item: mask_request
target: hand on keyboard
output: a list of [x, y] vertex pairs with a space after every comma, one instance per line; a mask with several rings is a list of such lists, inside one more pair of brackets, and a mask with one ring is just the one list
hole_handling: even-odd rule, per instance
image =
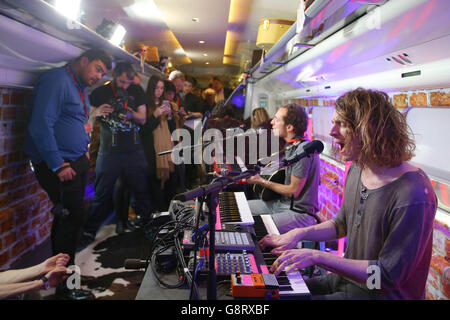
[[283, 251], [291, 249], [296, 247], [299, 241], [301, 241], [301, 234], [300, 229], [294, 229], [282, 235], [269, 234], [259, 241], [260, 246], [262, 251], [266, 247], [275, 247], [272, 251], [273, 254], [280, 255]]
[[310, 249], [293, 249], [291, 250], [284, 251], [272, 265], [270, 271], [276, 275], [277, 275], [284, 270], [287, 273], [306, 268], [313, 265], [317, 264], [317, 258], [320, 253], [319, 251]]

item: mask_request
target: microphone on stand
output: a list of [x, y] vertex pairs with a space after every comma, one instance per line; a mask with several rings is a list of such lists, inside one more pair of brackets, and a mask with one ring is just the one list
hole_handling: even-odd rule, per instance
[[281, 164], [285, 167], [297, 162], [303, 158], [308, 157], [312, 154], [316, 154], [315, 153], [319, 154], [324, 150], [324, 146], [322, 142], [318, 140], [314, 140], [312, 141], [304, 144], [303, 147], [303, 151], [300, 152], [287, 159], [282, 159]]

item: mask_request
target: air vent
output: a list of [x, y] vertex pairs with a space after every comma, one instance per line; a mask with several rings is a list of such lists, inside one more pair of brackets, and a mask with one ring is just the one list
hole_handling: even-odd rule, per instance
[[325, 86], [324, 89], [330, 89], [332, 87], [330, 86]]
[[411, 59], [410, 59], [408, 54], [404, 53], [403, 53], [401, 54], [400, 54], [386, 58], [387, 61], [394, 61], [399, 64], [402, 65], [414, 64], [413, 63]]
[[404, 73], [402, 73], [402, 78], [417, 76], [420, 76], [421, 75], [421, 71], [419, 70], [410, 72]]

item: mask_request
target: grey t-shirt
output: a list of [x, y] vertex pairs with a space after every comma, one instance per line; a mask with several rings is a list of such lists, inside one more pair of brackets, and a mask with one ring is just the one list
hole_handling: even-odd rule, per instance
[[[318, 190], [320, 182], [320, 172], [319, 155], [311, 155], [310, 157], [306, 157], [286, 168], [285, 175], [285, 185], [289, 185], [291, 182], [291, 175], [300, 178], [306, 178], [305, 184], [297, 198], [294, 198], [294, 207], [311, 213], [315, 213], [319, 211], [318, 200]], [[285, 157], [289, 158], [303, 151], [303, 145], [308, 141], [304, 141], [296, 147], [293, 147], [285, 151]], [[281, 198], [283, 202], [290, 202], [291, 201], [290, 197], [285, 197]]]
[[[346, 179], [345, 194], [342, 207], [334, 221], [342, 225], [346, 231], [347, 239], [347, 247], [344, 257], [348, 259], [369, 260], [369, 265], [379, 266], [381, 289], [372, 291], [368, 289], [367, 285], [355, 283], [375, 297], [381, 299], [423, 299], [425, 295], [425, 288], [432, 252], [432, 244], [433, 222], [437, 207], [437, 199], [432, 186], [426, 174], [421, 170], [406, 173], [394, 181], [377, 189], [366, 190], [361, 181], [361, 169], [352, 163]], [[372, 270], [368, 275], [373, 276]]]

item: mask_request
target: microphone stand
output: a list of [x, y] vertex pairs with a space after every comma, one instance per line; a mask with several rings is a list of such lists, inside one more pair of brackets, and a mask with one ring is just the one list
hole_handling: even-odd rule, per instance
[[[199, 197], [207, 197], [209, 213], [208, 214], [208, 222], [210, 235], [209, 248], [209, 269], [207, 292], [207, 300], [217, 300], [216, 281], [215, 258], [215, 234], [216, 212], [219, 192], [221, 191], [230, 185], [236, 183], [241, 180], [249, 178], [260, 173], [261, 169], [260, 165], [255, 165], [253, 169], [250, 169], [236, 176], [226, 176], [217, 178], [210, 183], [211, 184], [201, 186], [189, 191], [176, 195], [175, 198], [184, 202]], [[321, 153], [324, 147], [321, 141], [316, 140], [305, 145], [304, 151], [288, 159], [283, 159], [280, 163], [280, 168], [283, 168], [299, 161], [304, 157], [308, 157], [314, 153]]]
[[192, 199], [196, 197], [206, 197], [208, 202], [208, 215], [209, 239], [209, 249], [208, 272], [207, 299], [210, 300], [217, 300], [216, 281], [215, 258], [215, 235], [216, 213], [218, 202], [218, 196], [220, 192], [228, 186], [241, 180], [246, 179], [259, 173], [260, 171], [260, 167], [256, 165], [254, 169], [248, 170], [239, 175], [232, 177], [221, 177], [214, 180], [208, 185], [204, 185], [192, 190], [176, 195], [175, 198], [184, 202]]

